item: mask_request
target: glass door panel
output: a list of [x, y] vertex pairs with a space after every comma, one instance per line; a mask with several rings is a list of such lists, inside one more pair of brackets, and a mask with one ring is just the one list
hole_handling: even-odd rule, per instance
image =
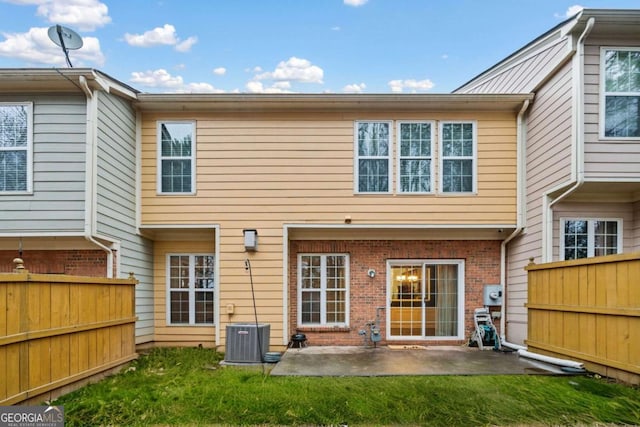
[[391, 267], [391, 274], [390, 331], [392, 336], [422, 336], [424, 333], [423, 329], [424, 323], [423, 303], [424, 293], [423, 269], [420, 263], [415, 265], [395, 265]]

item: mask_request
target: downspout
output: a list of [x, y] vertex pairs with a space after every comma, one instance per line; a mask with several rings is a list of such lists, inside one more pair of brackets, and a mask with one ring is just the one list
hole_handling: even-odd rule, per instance
[[595, 23], [595, 19], [592, 16], [587, 22], [585, 28], [577, 41], [576, 54], [578, 65], [574, 72], [575, 77], [574, 79], [573, 108], [575, 113], [573, 127], [575, 138], [574, 151], [575, 167], [574, 171], [575, 176], [573, 185], [567, 190], [557, 197], [553, 198], [547, 193], [543, 196], [543, 213], [544, 217], [542, 243], [543, 243], [542, 254], [542, 262], [548, 262], [552, 261], [553, 255], [553, 207], [580, 188], [584, 182], [584, 71], [584, 41], [591, 31]]
[[86, 96], [87, 101], [86, 120], [86, 158], [85, 162], [86, 166], [85, 181], [85, 212], [84, 235], [86, 240], [106, 252], [107, 256], [107, 270], [106, 274], [108, 278], [113, 278], [114, 253], [112, 249], [95, 239], [94, 234], [96, 212], [95, 205], [95, 190], [94, 185], [95, 181], [96, 161], [97, 163], [95, 150], [96, 142], [95, 122], [97, 115], [97, 102], [92, 91], [89, 87], [86, 78], [80, 75], [79, 80], [80, 86]]
[[517, 153], [516, 199], [517, 215], [516, 228], [507, 238], [502, 241], [500, 249], [501, 262], [500, 280], [503, 290], [503, 298], [500, 310], [500, 338], [501, 342], [506, 342], [506, 245], [523, 231], [525, 224], [525, 189], [526, 159], [525, 155], [526, 151], [526, 141], [524, 123], [523, 117], [530, 104], [530, 100], [525, 100], [517, 116], [516, 128], [517, 132]]

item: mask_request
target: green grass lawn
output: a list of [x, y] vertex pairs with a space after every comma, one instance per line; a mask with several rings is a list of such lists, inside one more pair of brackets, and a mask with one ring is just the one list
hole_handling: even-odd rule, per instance
[[286, 425], [428, 425], [451, 426], [500, 425], [565, 425], [640, 424], [640, 389], [585, 376], [445, 376], [359, 377], [272, 377], [255, 367], [218, 366], [223, 356], [208, 349], [187, 348], [183, 349], [157, 349], [141, 357], [121, 373], [62, 397], [52, 404], [64, 406], [67, 426], [117, 425], [126, 426], [163, 425], [271, 424]]

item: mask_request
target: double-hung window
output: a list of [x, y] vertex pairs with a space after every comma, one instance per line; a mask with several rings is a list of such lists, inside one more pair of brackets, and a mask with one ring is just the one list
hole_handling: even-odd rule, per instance
[[562, 232], [561, 241], [561, 257], [565, 260], [569, 260], [620, 253], [622, 250], [622, 221], [616, 219], [612, 220], [608, 219], [561, 219], [561, 228]]
[[355, 123], [356, 144], [356, 193], [388, 193], [390, 190], [390, 169], [391, 159], [390, 155], [391, 135], [391, 123], [379, 121], [360, 121]]
[[398, 160], [399, 164], [398, 171], [399, 176], [398, 181], [399, 193], [428, 193], [433, 191], [432, 187], [433, 183], [432, 146], [432, 122], [400, 122], [398, 125]]
[[195, 122], [159, 122], [158, 127], [158, 193], [163, 194], [195, 194]]
[[32, 192], [32, 103], [0, 103], [0, 193], [23, 193]]
[[603, 92], [604, 98], [603, 102], [604, 123], [603, 136], [614, 138], [640, 138], [640, 48], [603, 48], [601, 57], [603, 66], [601, 72], [603, 76]]
[[349, 299], [349, 257], [345, 254], [299, 254], [298, 259], [298, 321], [301, 326], [348, 326]]
[[476, 134], [474, 122], [443, 122], [440, 127], [441, 153], [441, 189], [442, 193], [471, 193], [475, 191], [476, 171]]
[[214, 324], [214, 295], [215, 289], [214, 256], [209, 254], [169, 254], [167, 258], [167, 289], [168, 297], [167, 312], [167, 323], [174, 325], [198, 325], [202, 324], [209, 325]]

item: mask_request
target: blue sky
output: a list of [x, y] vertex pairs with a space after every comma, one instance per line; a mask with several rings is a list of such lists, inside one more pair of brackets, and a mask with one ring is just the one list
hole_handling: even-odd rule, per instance
[[639, 8], [638, 0], [601, 0], [577, 5], [575, 0], [167, 0], [0, 0], [0, 68], [66, 67], [64, 55], [47, 37], [47, 28], [54, 24], [61, 24], [74, 30], [83, 37], [84, 47], [69, 54], [73, 66], [96, 68], [144, 92], [353, 93], [444, 93], [449, 92], [562, 21], [580, 8]]

